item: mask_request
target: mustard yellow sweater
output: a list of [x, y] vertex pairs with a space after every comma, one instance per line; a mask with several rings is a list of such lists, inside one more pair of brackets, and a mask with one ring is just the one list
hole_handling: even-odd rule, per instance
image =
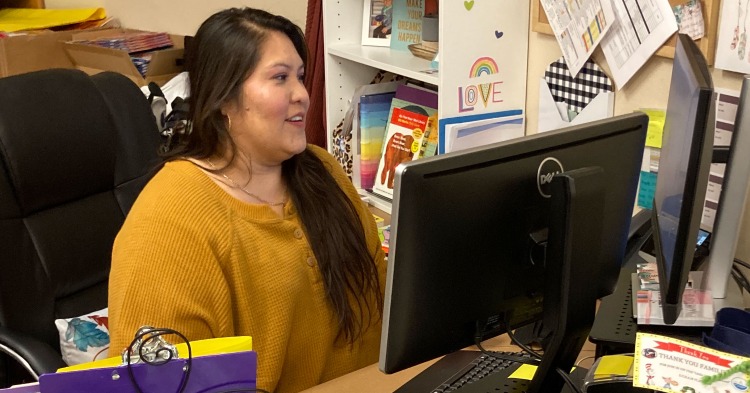
[[[250, 335], [258, 355], [258, 387], [274, 392], [296, 392], [376, 362], [378, 357], [381, 324], [378, 319], [354, 346], [337, 339], [336, 317], [326, 298], [321, 274], [292, 203], [285, 204], [283, 220], [267, 206], [246, 204], [228, 195], [191, 162], [175, 161], [166, 164], [147, 185], [135, 203], [115, 241], [109, 287], [109, 323], [113, 356], [129, 345], [138, 327], [146, 325], [176, 329], [191, 340], [229, 336]], [[344, 172], [332, 156], [322, 149], [311, 145], [309, 149], [322, 159], [339, 184], [355, 203], [365, 227], [368, 247], [379, 268], [381, 286], [385, 287], [385, 263], [374, 220]]]

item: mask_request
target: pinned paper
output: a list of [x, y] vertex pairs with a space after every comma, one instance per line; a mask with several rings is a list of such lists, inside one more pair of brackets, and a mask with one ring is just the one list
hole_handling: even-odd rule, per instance
[[641, 171], [638, 195], [637, 203], [639, 207], [648, 209], [652, 209], [653, 201], [655, 193], [656, 184], [657, 180], [657, 174], [649, 172]]
[[610, 79], [595, 62], [589, 60], [584, 64], [581, 72], [575, 78], [570, 72], [564, 58], [560, 58], [546, 67], [544, 79], [540, 82], [539, 103], [538, 132], [542, 132], [597, 120], [612, 116], [614, 112], [614, 99], [613, 86]]
[[701, 7], [701, 4], [699, 0], [689, 0], [687, 3], [673, 6], [673, 10], [679, 27], [679, 33], [683, 33], [689, 35], [694, 40], [698, 40], [704, 36], [704, 27], [705, 23]]
[[640, 109], [649, 116], [648, 131], [647, 130], [646, 146], [658, 148], [662, 148], [662, 141], [665, 118], [666, 114], [664, 110], [656, 109]]

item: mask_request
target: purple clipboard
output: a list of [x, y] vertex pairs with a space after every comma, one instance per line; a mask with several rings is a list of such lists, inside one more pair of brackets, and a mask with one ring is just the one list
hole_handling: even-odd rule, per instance
[[[257, 354], [253, 350], [233, 353], [193, 357], [191, 369], [184, 393], [207, 393], [256, 388]], [[135, 393], [138, 389], [133, 385], [126, 365], [116, 367], [85, 370], [41, 375], [40, 380], [41, 393], [69, 393], [92, 392], [125, 393]], [[186, 374], [182, 369], [187, 364], [187, 359], [174, 359], [162, 365], [137, 364], [131, 365], [133, 375], [141, 390], [145, 393], [168, 392], [177, 392], [181, 382]]]

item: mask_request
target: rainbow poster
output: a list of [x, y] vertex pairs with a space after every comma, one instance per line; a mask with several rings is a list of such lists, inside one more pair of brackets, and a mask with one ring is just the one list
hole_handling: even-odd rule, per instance
[[474, 78], [479, 77], [483, 75], [490, 75], [497, 74], [499, 70], [496, 62], [493, 58], [484, 56], [486, 57], [481, 57], [474, 62], [470, 69], [469, 77]]
[[450, 25], [442, 26], [440, 37], [440, 60], [439, 64], [440, 108], [438, 152], [444, 153], [446, 145], [446, 125], [491, 120], [504, 121], [505, 117], [514, 116], [523, 119], [525, 114], [526, 96], [529, 19], [530, 6], [527, 0], [475, 0], [471, 1], [441, 1], [440, 15], [450, 15]]

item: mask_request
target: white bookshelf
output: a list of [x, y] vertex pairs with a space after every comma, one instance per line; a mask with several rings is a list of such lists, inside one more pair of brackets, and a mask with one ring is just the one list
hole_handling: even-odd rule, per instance
[[[361, 45], [364, 4], [359, 0], [323, 0], [323, 10], [325, 65], [327, 138], [330, 152], [333, 128], [345, 117], [352, 94], [357, 87], [370, 82], [379, 69], [437, 86], [439, 93], [438, 113], [441, 125], [445, 119], [493, 113], [524, 108], [525, 102], [530, 3], [525, 0], [476, 1], [468, 2], [439, 0], [440, 17], [439, 72], [430, 74], [422, 71], [430, 69], [431, 61], [415, 57], [411, 52], [392, 50], [388, 47], [366, 46]], [[480, 84], [489, 85], [495, 91], [489, 102], [480, 100], [476, 105], [465, 105], [467, 91]], [[489, 67], [493, 74], [472, 75], [471, 70], [483, 59], [490, 59], [497, 67]], [[390, 203], [372, 195], [370, 204], [390, 214]], [[499, 38], [497, 32], [503, 32]]]

